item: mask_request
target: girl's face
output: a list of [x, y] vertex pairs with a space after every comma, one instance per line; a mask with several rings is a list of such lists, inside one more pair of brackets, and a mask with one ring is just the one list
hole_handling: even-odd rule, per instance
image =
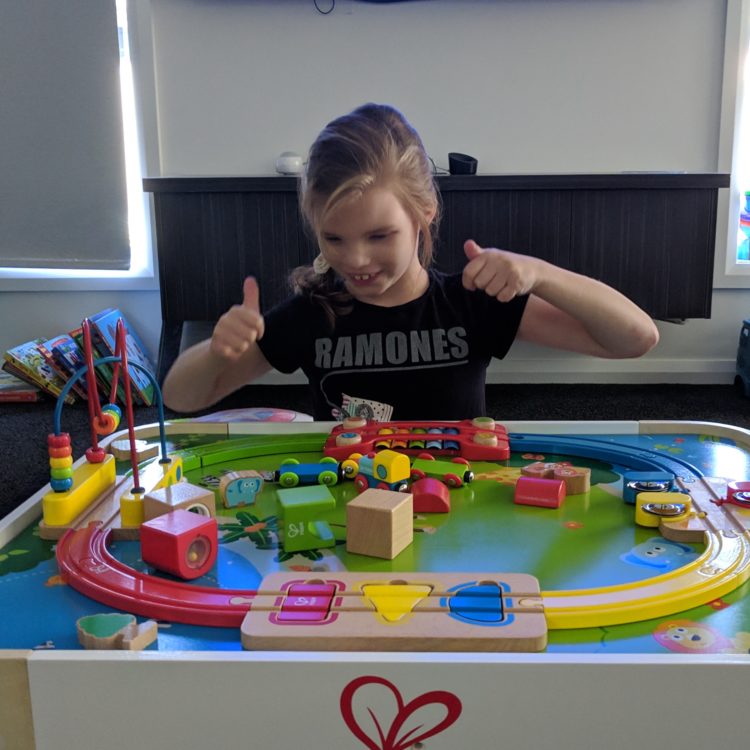
[[366, 303], [389, 307], [403, 304], [417, 298], [427, 290], [428, 277], [418, 258], [418, 224], [404, 209], [397, 197], [388, 189], [375, 186], [361, 194], [345, 200], [327, 215], [322, 224], [320, 235], [321, 252], [330, 265], [343, 280], [348, 291], [355, 298]]

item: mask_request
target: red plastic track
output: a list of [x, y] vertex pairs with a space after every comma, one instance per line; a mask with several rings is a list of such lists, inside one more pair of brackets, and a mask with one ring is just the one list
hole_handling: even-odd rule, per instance
[[112, 556], [106, 548], [111, 531], [105, 530], [99, 522], [92, 522], [88, 527], [67, 532], [58, 543], [56, 550], [57, 561], [63, 580], [79, 592], [103, 604], [131, 613], [167, 621], [219, 627], [240, 627], [250, 605], [250, 601], [258, 592], [254, 590], [234, 590], [200, 587], [143, 574], [125, 565]]

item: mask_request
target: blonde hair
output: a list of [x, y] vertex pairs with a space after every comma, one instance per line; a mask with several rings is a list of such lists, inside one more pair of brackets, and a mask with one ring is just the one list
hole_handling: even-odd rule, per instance
[[[424, 268], [428, 268], [433, 259], [433, 238], [438, 224], [440, 203], [433, 177], [432, 164], [416, 131], [398, 110], [388, 105], [368, 103], [331, 122], [325, 127], [311, 147], [299, 187], [299, 204], [307, 227], [319, 244], [321, 228], [328, 214], [343, 202], [376, 185], [390, 189], [420, 229], [419, 260]], [[325, 307], [330, 319], [336, 312], [345, 313], [351, 299], [336, 281], [333, 271], [319, 274], [310, 266], [303, 266], [293, 271], [292, 282], [297, 291], [309, 295]]]

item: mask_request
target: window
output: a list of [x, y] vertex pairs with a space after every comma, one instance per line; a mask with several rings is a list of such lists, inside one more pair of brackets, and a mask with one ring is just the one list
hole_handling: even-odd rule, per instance
[[5, 107], [0, 119], [13, 147], [5, 150], [0, 178], [5, 213], [0, 219], [0, 278], [4, 289], [22, 289], [9, 280], [33, 279], [114, 279], [152, 278], [153, 268], [148, 217], [148, 200], [142, 190], [142, 159], [138, 136], [128, 5], [139, 5], [126, 0], [92, 3], [86, 0], [27, 0], [23, 3], [2, 4], [0, 20], [0, 58], [14, 59], [13, 74], [0, 84], [5, 98], [15, 106]]
[[718, 167], [720, 172], [731, 172], [731, 185], [727, 195], [721, 195], [718, 209], [715, 287], [747, 287], [750, 276], [750, 247], [740, 226], [741, 215], [745, 205], [745, 192], [750, 190], [750, 53], [750, 7], [741, 0], [728, 0], [725, 44], [724, 69]]

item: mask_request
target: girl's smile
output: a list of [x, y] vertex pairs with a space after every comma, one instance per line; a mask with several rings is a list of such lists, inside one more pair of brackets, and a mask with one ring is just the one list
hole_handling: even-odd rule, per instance
[[351, 295], [360, 301], [387, 307], [404, 304], [415, 299], [425, 292], [428, 286], [428, 277], [418, 258], [418, 225], [405, 210], [392, 191], [376, 186], [345, 200], [325, 217], [320, 235], [321, 250], [324, 257], [342, 279]]

